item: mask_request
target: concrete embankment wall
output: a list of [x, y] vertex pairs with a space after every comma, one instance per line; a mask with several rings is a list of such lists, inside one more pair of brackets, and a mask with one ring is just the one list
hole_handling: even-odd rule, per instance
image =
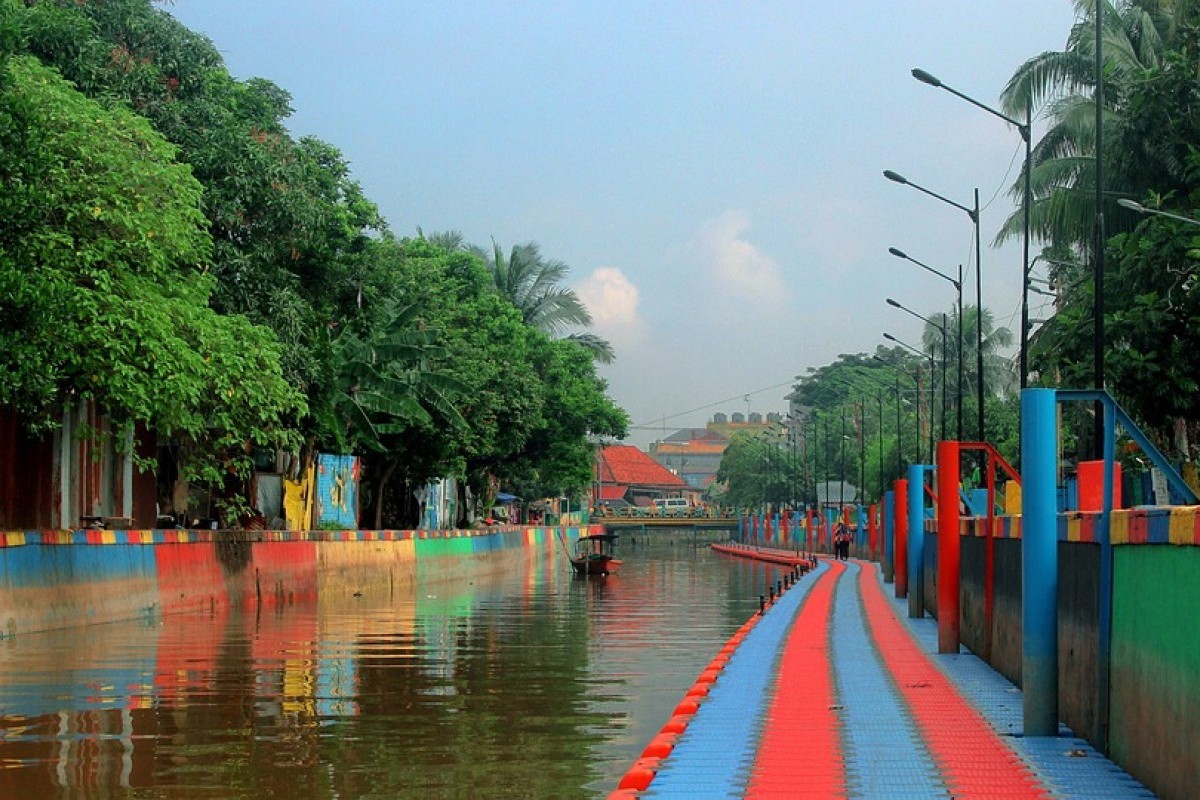
[[[1200, 507], [1117, 509], [1110, 518], [1113, 561], [1111, 651], [1107, 666], [1109, 673], [1107, 751], [1116, 762], [1163, 798], [1191, 798], [1200, 780], [1200, 680], [1200, 513]], [[1102, 717], [1103, 665], [1100, 646], [1101, 548], [1095, 537], [1096, 513], [1069, 512], [1058, 517], [1058, 687], [1060, 719], [1098, 748], [1105, 749], [1105, 721]], [[995, 519], [993, 614], [990, 626], [985, 624], [986, 519], [962, 520], [960, 574], [960, 636], [962, 643], [1015, 683], [1021, 685], [1021, 624], [1022, 574], [1020, 517], [1003, 517]], [[909, 586], [922, 595], [927, 613], [936, 617], [937, 535], [930, 526], [925, 535], [925, 587]]]
[[475, 530], [419, 531], [236, 531], [168, 530], [115, 531], [101, 530], [0, 532], [0, 636], [194, 610], [277, 604], [408, 590], [419, 581], [429, 585], [512, 569], [515, 560], [522, 562], [550, 557], [562, 539], [573, 541], [582, 533], [579, 527], [498, 527]]

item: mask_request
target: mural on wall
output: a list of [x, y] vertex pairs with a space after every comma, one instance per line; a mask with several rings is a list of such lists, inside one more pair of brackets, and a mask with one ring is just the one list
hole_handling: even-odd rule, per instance
[[457, 514], [457, 481], [452, 478], [444, 478], [426, 485], [423, 490], [416, 493], [417, 499], [421, 506], [420, 525], [421, 529], [444, 529], [453, 528]]
[[312, 514], [314, 505], [313, 488], [315, 484], [315, 464], [310, 464], [296, 479], [284, 478], [283, 485], [283, 506], [287, 529], [306, 531], [312, 527]]
[[352, 456], [322, 455], [317, 457], [317, 484], [315, 517], [318, 528], [358, 529], [358, 486], [360, 474], [359, 458]]

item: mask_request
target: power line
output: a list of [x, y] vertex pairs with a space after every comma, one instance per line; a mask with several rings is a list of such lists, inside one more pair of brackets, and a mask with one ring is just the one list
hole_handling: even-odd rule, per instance
[[662, 428], [662, 424], [667, 420], [673, 419], [746, 398], [763, 392], [794, 385], [794, 379], [788, 381], [737, 395], [691, 409], [664, 416], [657, 417], [651, 422], [630, 426], [630, 430], [656, 430]]

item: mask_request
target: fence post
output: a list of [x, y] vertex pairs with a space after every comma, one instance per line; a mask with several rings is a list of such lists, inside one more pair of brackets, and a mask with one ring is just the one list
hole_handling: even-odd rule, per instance
[[893, 547], [895, 533], [895, 503], [896, 493], [894, 489], [886, 492], [884, 497], [883, 512], [883, 565], [884, 581], [889, 583], [894, 581]]
[[960, 461], [959, 444], [955, 441], [940, 441], [937, 446], [937, 513], [938, 551], [937, 579], [938, 653], [959, 653], [959, 592], [960, 574], [959, 499], [958, 484]]
[[1058, 575], [1056, 482], [1057, 432], [1055, 391], [1051, 389], [1024, 389], [1021, 394], [1022, 536], [1022, 668], [1024, 731], [1025, 736], [1056, 736], [1058, 732], [1057, 641], [1058, 628], [1057, 587]]
[[908, 617], [913, 618], [924, 618], [924, 540], [925, 536], [924, 523], [924, 479], [925, 465], [910, 464], [908, 470], [908, 551], [907, 555], [908, 571]]
[[909, 590], [909, 578], [907, 553], [908, 527], [909, 523], [908, 508], [908, 480], [899, 478], [895, 483], [895, 536], [894, 549], [895, 571], [895, 598], [906, 598]]

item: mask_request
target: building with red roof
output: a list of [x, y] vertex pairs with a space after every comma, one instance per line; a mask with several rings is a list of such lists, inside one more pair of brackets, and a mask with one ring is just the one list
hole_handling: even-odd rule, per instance
[[695, 491], [687, 482], [663, 466], [637, 447], [628, 445], [610, 445], [599, 450], [597, 454], [595, 500], [610, 500], [623, 499], [634, 505], [647, 506], [653, 498], [678, 497], [693, 497]]

